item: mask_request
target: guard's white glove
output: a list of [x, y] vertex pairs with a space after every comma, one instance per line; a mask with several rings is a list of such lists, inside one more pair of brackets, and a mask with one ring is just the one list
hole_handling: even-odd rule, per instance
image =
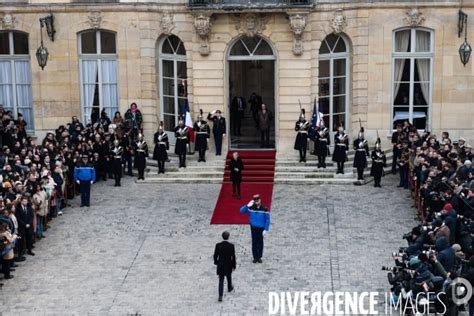
[[265, 230], [262, 232], [262, 236], [264, 236], [267, 232], [267, 230]]
[[93, 184], [93, 181], [90, 181], [91, 184]]
[[75, 182], [78, 184], [80, 184], [80, 181], [78, 180]]
[[248, 207], [252, 207], [254, 205], [254, 201], [252, 199], [247, 205]]

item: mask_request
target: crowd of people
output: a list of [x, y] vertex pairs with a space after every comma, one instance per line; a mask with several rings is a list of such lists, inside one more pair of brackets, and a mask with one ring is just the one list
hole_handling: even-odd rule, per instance
[[76, 194], [81, 193], [81, 207], [90, 207], [90, 189], [92, 183], [114, 178], [115, 186], [119, 186], [123, 172], [132, 177], [133, 161], [138, 170], [138, 178], [143, 180], [145, 160], [148, 155], [148, 149], [142, 134], [142, 115], [136, 104], [132, 103], [123, 118], [120, 112], [116, 112], [111, 120], [104, 111], [100, 112], [96, 109], [92, 112], [90, 123], [84, 125], [75, 115], [67, 125], [61, 125], [54, 131], [48, 132], [43, 140], [38, 140], [26, 134], [27, 126], [20, 113], [15, 120], [13, 113], [0, 106], [0, 178], [2, 197], [0, 201], [0, 266], [5, 279], [11, 279], [17, 263], [26, 260], [26, 255], [34, 256], [35, 243], [46, 237], [51, 221], [62, 213], [63, 209]]
[[[440, 313], [447, 309], [447, 313], [454, 315], [457, 311], [465, 309], [465, 305], [452, 300], [453, 280], [461, 276], [474, 285], [474, 177], [472, 165], [473, 148], [462, 138], [452, 141], [447, 131], [439, 137], [428, 132], [420, 133], [407, 121], [393, 133], [393, 159], [392, 172], [400, 176], [399, 188], [411, 189], [421, 223], [404, 236], [408, 243], [407, 247], [403, 247], [393, 254], [396, 266], [390, 269], [389, 278], [392, 289], [394, 302], [405, 302], [421, 295], [428, 299], [429, 292], [438, 293], [439, 301], [433, 308]], [[470, 315], [474, 315], [474, 297], [469, 300]]]

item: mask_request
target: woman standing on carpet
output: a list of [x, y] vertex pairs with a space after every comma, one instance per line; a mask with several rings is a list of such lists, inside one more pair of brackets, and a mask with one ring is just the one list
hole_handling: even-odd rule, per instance
[[230, 172], [231, 172], [230, 176], [233, 186], [233, 197], [235, 197], [238, 199], [242, 198], [241, 197], [241, 191], [240, 186], [242, 179], [242, 171], [244, 167], [243, 163], [239, 156], [238, 152], [234, 152], [233, 155], [233, 159], [231, 159], [229, 164]]

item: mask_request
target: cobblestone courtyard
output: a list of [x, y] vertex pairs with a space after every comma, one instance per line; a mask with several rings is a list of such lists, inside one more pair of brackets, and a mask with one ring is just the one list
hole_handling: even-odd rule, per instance
[[[73, 201], [73, 208], [66, 209], [64, 215], [54, 220], [45, 240], [36, 244], [36, 255], [19, 264], [12, 281], [4, 281], [5, 285], [0, 291], [0, 313], [4, 315], [43, 314], [97, 314], [124, 315], [137, 313], [143, 315], [215, 315], [234, 314], [263, 315], [268, 313], [268, 291], [388, 291], [386, 275], [380, 266], [393, 264], [390, 254], [404, 244], [400, 234], [407, 232], [415, 222], [412, 204], [407, 191], [395, 188], [395, 178], [385, 177], [380, 190], [371, 186], [298, 186], [276, 185], [274, 189], [271, 228], [265, 239], [264, 264], [252, 264], [249, 226], [210, 226], [209, 222], [221, 185], [136, 185], [131, 178], [124, 179], [122, 188], [114, 188], [111, 181], [94, 185], [91, 208], [78, 208], [78, 199]], [[235, 293], [225, 294], [223, 303], [217, 303], [217, 278], [212, 258], [215, 243], [221, 240], [220, 233], [228, 229], [237, 252], [237, 268], [234, 274]]]

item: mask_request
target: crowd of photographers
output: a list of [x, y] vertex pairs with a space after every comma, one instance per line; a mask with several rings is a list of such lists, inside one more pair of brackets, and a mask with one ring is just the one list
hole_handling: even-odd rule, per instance
[[[432, 308], [438, 312], [447, 309], [447, 313], [454, 315], [465, 307], [461, 301], [453, 300], [452, 281], [461, 276], [474, 285], [474, 187], [472, 161], [473, 152], [471, 146], [462, 138], [452, 142], [447, 132], [443, 132], [441, 138], [426, 132], [420, 135], [415, 128], [406, 121], [403, 126], [398, 126], [392, 138], [394, 158], [393, 171], [399, 170], [400, 176], [399, 187], [410, 188], [415, 199], [421, 223], [404, 236], [408, 244], [393, 255], [396, 265], [392, 268], [383, 268], [390, 271], [388, 277], [392, 287], [393, 303], [412, 301], [421, 295], [428, 299], [428, 293], [436, 293], [440, 299]], [[474, 315], [474, 297], [469, 301], [470, 315]]]
[[141, 129], [142, 117], [134, 102], [123, 118], [118, 111], [111, 120], [104, 111], [91, 114], [91, 122], [85, 126], [75, 116], [66, 126], [61, 125], [55, 131], [48, 132], [44, 140], [37, 140], [27, 135], [27, 125], [21, 115], [14, 119], [12, 113], [0, 106], [0, 188], [1, 192], [0, 207], [0, 264], [4, 279], [11, 279], [17, 263], [26, 260], [26, 255], [34, 256], [35, 243], [46, 237], [50, 222], [54, 218], [62, 214], [62, 210], [67, 204], [68, 199], [72, 199], [80, 189], [75, 180], [75, 168], [85, 163], [93, 167], [97, 176], [95, 181], [105, 181], [113, 176], [111, 146], [118, 141], [123, 148], [123, 166], [127, 166], [128, 175], [132, 175], [132, 144]]

